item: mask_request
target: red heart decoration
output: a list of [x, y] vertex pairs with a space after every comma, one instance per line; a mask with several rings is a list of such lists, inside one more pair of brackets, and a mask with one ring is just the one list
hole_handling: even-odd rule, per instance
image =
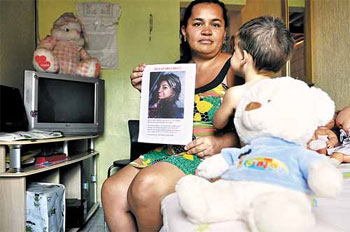
[[48, 61], [46, 61], [46, 57], [44, 56], [35, 56], [35, 60], [38, 62], [39, 68], [40, 66], [43, 70], [47, 70], [51, 65], [52, 64]]

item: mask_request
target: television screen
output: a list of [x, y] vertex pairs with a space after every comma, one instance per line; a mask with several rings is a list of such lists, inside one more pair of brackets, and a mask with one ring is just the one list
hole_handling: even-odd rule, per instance
[[25, 71], [24, 86], [24, 102], [30, 130], [59, 131], [66, 135], [94, 135], [103, 133], [104, 125], [104, 89], [105, 85], [104, 80], [99, 79], [76, 76], [48, 73], [29, 71]]
[[95, 84], [93, 83], [76, 82], [64, 80], [56, 80], [44, 78], [40, 78], [38, 85], [38, 122], [41, 123], [94, 123], [94, 92]]

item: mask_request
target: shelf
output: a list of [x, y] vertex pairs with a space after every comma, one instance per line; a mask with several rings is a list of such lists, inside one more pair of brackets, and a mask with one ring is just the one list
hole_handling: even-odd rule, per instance
[[80, 140], [96, 138], [99, 136], [97, 135], [91, 135], [87, 136], [79, 136], [65, 137], [46, 139], [28, 140], [7, 141], [0, 141], [0, 145], [23, 145], [38, 144], [49, 143], [58, 142], [71, 141], [76, 140]]
[[[72, 141], [85, 140], [90, 141], [89, 146], [89, 150], [94, 150], [93, 140], [95, 138], [99, 136], [95, 135], [88, 135], [86, 136], [77, 136], [65, 137], [45, 139], [31, 140], [6, 141], [0, 141], [0, 173], [18, 173], [23, 172], [24, 168], [21, 168], [21, 147], [29, 145], [42, 144], [52, 143], [63, 142], [63, 152], [69, 157], [71, 156], [68, 152], [68, 143]], [[5, 151], [4, 147], [9, 147], [10, 165], [10, 171], [5, 172]]]
[[73, 155], [74, 156], [68, 156], [68, 160], [66, 160], [47, 165], [32, 165], [28, 167], [22, 169], [21, 172], [11, 173], [10, 172], [0, 173], [0, 177], [19, 177], [28, 176], [39, 173], [47, 171], [61, 167], [71, 164], [76, 163], [89, 158], [98, 154], [99, 153], [95, 151], [91, 151], [89, 152], [85, 152]]

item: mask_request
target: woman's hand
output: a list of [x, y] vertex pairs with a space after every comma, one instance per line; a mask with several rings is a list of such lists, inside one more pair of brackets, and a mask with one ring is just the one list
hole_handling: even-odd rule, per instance
[[210, 136], [205, 136], [194, 140], [185, 146], [185, 148], [189, 154], [195, 154], [199, 157], [202, 158], [206, 156], [210, 156], [220, 152], [221, 150], [218, 146], [217, 140], [216, 136], [212, 135], [208, 135]]
[[210, 135], [198, 138], [194, 140], [185, 146], [185, 148], [189, 154], [195, 154], [199, 157], [202, 158], [208, 156], [212, 156], [212, 155], [220, 153], [223, 148], [236, 146], [236, 148], [239, 144], [239, 141], [237, 135], [233, 133], [227, 133], [223, 135]]
[[141, 91], [141, 87], [143, 72], [146, 66], [146, 64], [142, 63], [144, 64], [140, 64], [133, 69], [131, 74], [130, 77], [132, 86], [140, 91]]

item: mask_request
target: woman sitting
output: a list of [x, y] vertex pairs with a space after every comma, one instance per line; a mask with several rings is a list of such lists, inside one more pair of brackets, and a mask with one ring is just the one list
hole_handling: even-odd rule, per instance
[[[110, 231], [135, 231], [146, 232], [159, 231], [162, 225], [162, 218], [160, 204], [164, 197], [175, 191], [175, 186], [178, 180], [185, 175], [194, 173], [202, 158], [214, 155], [220, 152], [222, 148], [235, 146], [239, 144], [236, 134], [232, 132], [224, 133], [216, 130], [212, 124], [212, 118], [221, 103], [221, 99], [229, 85], [233, 82], [233, 72], [230, 68], [230, 60], [231, 54], [221, 52], [226, 33], [224, 29], [228, 26], [227, 17], [227, 11], [224, 4], [217, 0], [197, 0], [190, 3], [185, 12], [181, 24], [182, 46], [182, 57], [179, 63], [196, 63], [196, 81], [193, 134], [194, 140], [185, 146], [173, 146], [169, 145], [150, 152], [140, 157], [136, 161], [120, 170], [104, 182], [102, 189], [102, 202], [106, 220]], [[145, 63], [134, 68], [130, 76], [132, 85], [140, 90]], [[141, 166], [134, 165], [138, 163], [146, 164]]]

